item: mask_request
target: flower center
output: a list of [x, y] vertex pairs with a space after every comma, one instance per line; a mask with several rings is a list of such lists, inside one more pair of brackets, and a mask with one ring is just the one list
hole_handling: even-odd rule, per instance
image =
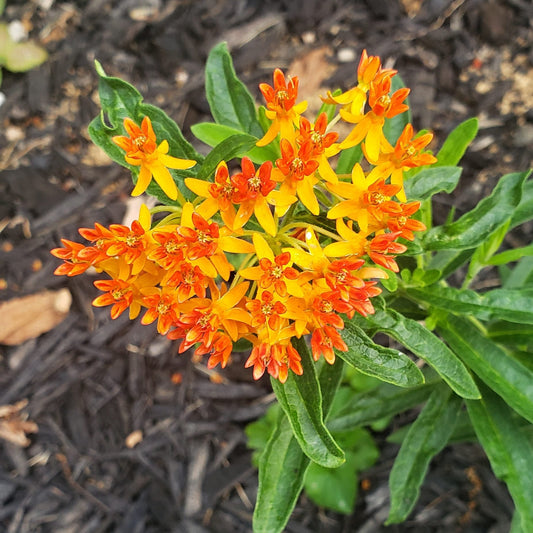
[[140, 239], [141, 238], [137, 235], [130, 233], [126, 238], [125, 243], [126, 241], [127, 246], [131, 247], [135, 247], [138, 243]]
[[248, 182], [249, 186], [252, 190], [256, 191], [260, 188], [261, 184], [261, 180], [259, 176], [254, 176], [250, 178], [249, 177]]
[[167, 313], [169, 310], [170, 309], [170, 305], [167, 303], [163, 301], [160, 301], [158, 304], [156, 309], [159, 315], [163, 315]]
[[282, 267], [278, 266], [277, 266], [273, 268], [272, 267], [271, 274], [273, 278], [280, 279], [283, 275], [283, 271]]
[[146, 136], [142, 135], [140, 135], [133, 140], [134, 144], [140, 149], [142, 149], [147, 140]]
[[372, 205], [378, 205], [384, 202], [387, 198], [386, 196], [379, 192], [372, 192], [369, 196], [369, 203]]

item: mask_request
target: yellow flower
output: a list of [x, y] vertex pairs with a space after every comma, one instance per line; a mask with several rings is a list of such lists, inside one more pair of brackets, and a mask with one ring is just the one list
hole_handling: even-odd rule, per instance
[[129, 136], [116, 136], [111, 139], [115, 144], [126, 151], [125, 161], [134, 166], [141, 166], [135, 188], [132, 192], [132, 196], [137, 196], [146, 191], [153, 177], [166, 195], [173, 200], [177, 200], [177, 187], [168, 169], [188, 169], [195, 165], [197, 161], [181, 159], [168, 155], [169, 146], [168, 141], [164, 139], [157, 147], [155, 134], [149, 117], [145, 116], [140, 127], [128, 118], [124, 118], [124, 127]]

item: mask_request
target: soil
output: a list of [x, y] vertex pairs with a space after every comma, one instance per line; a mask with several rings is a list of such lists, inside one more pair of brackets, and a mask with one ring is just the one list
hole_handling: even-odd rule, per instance
[[[199, 150], [206, 150], [190, 133], [190, 125], [210, 118], [203, 89], [205, 61], [211, 46], [225, 39], [232, 53], [237, 73], [259, 100], [258, 82], [270, 82], [274, 66], [299, 76], [304, 95], [317, 106], [325, 88], [347, 88], [356, 82], [356, 64], [363, 48], [398, 70], [411, 92], [410, 101], [415, 129], [432, 129], [437, 148], [456, 125], [473, 115], [480, 119], [480, 133], [464, 157], [462, 182], [453, 195], [439, 195], [435, 218], [442, 223], [452, 205], [460, 215], [491, 190], [501, 175], [533, 166], [533, 4], [525, 0], [357, 0], [150, 0], [33, 1], [8, 3], [3, 19], [21, 21], [28, 34], [45, 46], [51, 56], [41, 67], [24, 74], [3, 73], [0, 117], [0, 301], [11, 301], [46, 290], [53, 291], [46, 304], [22, 301], [27, 324], [57, 319], [35, 338], [0, 345], [0, 406], [29, 400], [23, 410], [38, 427], [24, 447], [0, 439], [0, 532], [119, 532], [250, 532], [258, 476], [251, 464], [243, 427], [263, 414], [273, 399], [268, 379], [253, 382], [250, 371], [243, 369], [244, 354], [235, 354], [234, 363], [222, 372], [208, 371], [204, 364], [178, 355], [176, 345], [158, 335], [154, 328], [122, 317], [112, 322], [108, 310], [90, 306], [97, 292], [90, 274], [69, 279], [52, 275], [59, 262], [48, 251], [60, 245], [60, 238], [79, 239], [76, 228], [123, 221], [131, 208], [129, 175], [93, 146], [86, 131], [89, 121], [99, 113], [94, 59], [99, 59], [107, 73], [131, 81], [148, 101], [165, 109]], [[514, 506], [504, 485], [496, 480], [480, 447], [472, 442], [450, 446], [433, 460], [417, 506], [405, 524], [383, 528], [388, 510], [387, 477], [398, 446], [386, 441], [387, 432], [374, 433], [382, 451], [378, 465], [365, 473], [355, 512], [348, 517], [318, 508], [302, 495], [286, 530], [290, 532], [508, 532]], [[508, 247], [530, 243], [532, 228], [527, 226], [509, 236]], [[490, 275], [481, 280], [480, 287], [496, 283]], [[395, 420], [392, 430], [407, 419]]]

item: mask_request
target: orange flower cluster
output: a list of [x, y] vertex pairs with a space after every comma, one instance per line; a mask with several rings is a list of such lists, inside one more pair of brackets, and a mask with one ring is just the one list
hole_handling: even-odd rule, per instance
[[[400, 89], [391, 94], [391, 79], [397, 71], [382, 68], [380, 59], [363, 53], [359, 66], [357, 86], [339, 95], [328, 94], [324, 102], [341, 106], [338, 117], [356, 126], [340, 144], [338, 134], [329, 130], [327, 114], [322, 112], [313, 123], [301, 115], [307, 107], [306, 102], [297, 103], [298, 78], [287, 80], [281, 70], [275, 69], [273, 86], [261, 84], [271, 125], [257, 146], [279, 141], [280, 158], [256, 166], [248, 156], [242, 158], [240, 171], [231, 174], [225, 161], [219, 163], [212, 182], [190, 177], [183, 181], [197, 198], [171, 210], [176, 213], [153, 225], [147, 207], [142, 208], [138, 219], [129, 228], [118, 224], [79, 229], [80, 234], [91, 243], [87, 246], [67, 240], [51, 253], [64, 261], [55, 274], [78, 275], [92, 266], [111, 277], [94, 283], [104, 293], [93, 301], [94, 306], [111, 306], [112, 319], [129, 309], [130, 318], [136, 318], [144, 307], [143, 324], [155, 322], [160, 333], [180, 342], [180, 353], [195, 346], [195, 355], [209, 354], [208, 367], [227, 366], [236, 340], [247, 339], [253, 347], [245, 366], [252, 367], [255, 380], [267, 373], [284, 383], [290, 373], [303, 374], [300, 354], [293, 347], [292, 340], [309, 334], [313, 359], [324, 357], [329, 364], [335, 361], [335, 350], [347, 351], [342, 335], [345, 318], [374, 313], [371, 298], [381, 293], [377, 280], [399, 270], [395, 257], [407, 248], [396, 239], [414, 240], [414, 233], [426, 227], [413, 217], [421, 203], [406, 201], [403, 185], [404, 171], [437, 161], [425, 148], [433, 138], [431, 134], [416, 136], [408, 123], [393, 148], [383, 134], [384, 121], [406, 110], [407, 89]], [[126, 151], [126, 161], [142, 166], [135, 194], [147, 186], [152, 174], [170, 197], [176, 198], [174, 182], [167, 168], [190, 168], [194, 162], [169, 157], [166, 139], [158, 147], [149, 117], [145, 117], [140, 128], [128, 118], [123, 124], [130, 137], [115, 137], [114, 142]], [[332, 166], [333, 156], [361, 142], [367, 162], [354, 165], [351, 175], [338, 175]]]

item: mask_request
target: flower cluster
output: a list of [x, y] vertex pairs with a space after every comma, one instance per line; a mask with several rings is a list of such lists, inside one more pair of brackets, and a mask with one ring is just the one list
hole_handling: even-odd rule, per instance
[[[287, 80], [279, 68], [274, 71], [273, 86], [260, 84], [270, 125], [257, 147], [278, 143], [280, 158], [255, 165], [250, 157], [243, 157], [237, 172], [230, 172], [226, 161], [220, 161], [211, 182], [189, 176], [182, 182], [197, 198], [186, 203], [168, 169], [190, 169], [195, 162], [169, 156], [169, 143], [163, 139], [158, 146], [150, 118], [145, 116], [140, 127], [127, 117], [123, 123], [128, 136], [115, 137], [113, 142], [125, 151], [125, 161], [141, 168], [133, 195], [143, 193], [153, 177], [170, 199], [183, 199], [180, 206], [169, 206], [170, 215], [154, 224], [145, 205], [131, 227], [116, 224], [78, 230], [90, 245], [63, 240], [63, 247], [51, 252], [64, 261], [55, 274], [78, 275], [92, 266], [110, 278], [94, 282], [103, 293], [94, 300], [94, 306], [111, 306], [112, 319], [129, 309], [130, 318], [136, 318], [144, 308], [143, 325], [157, 321], [158, 332], [180, 342], [179, 353], [195, 346], [196, 355], [209, 355], [207, 366], [227, 365], [235, 342], [245, 338], [253, 346], [245, 367], [252, 367], [255, 380], [266, 372], [284, 383], [290, 371], [302, 375], [301, 359], [291, 340], [309, 334], [313, 359], [323, 358], [333, 364], [336, 350], [347, 351], [342, 332], [346, 318], [374, 313], [371, 298], [381, 293], [377, 280], [399, 270], [395, 257], [407, 249], [398, 239], [414, 240], [414, 233], [426, 227], [413, 217], [421, 204], [406, 201], [402, 178], [406, 170], [435, 162], [434, 156], [424, 150], [432, 139], [432, 134], [415, 135], [409, 123], [393, 147], [383, 133], [385, 121], [407, 110], [405, 102], [409, 89], [399, 89], [391, 94], [391, 79], [397, 71], [383, 68], [378, 57], [367, 56], [364, 50], [358, 69], [358, 85], [339, 95], [329, 93], [322, 100], [331, 107], [340, 106], [339, 114], [330, 122], [325, 111], [313, 123], [302, 115], [308, 103], [297, 103], [298, 78]], [[337, 174], [334, 162], [339, 153], [360, 144], [366, 160], [355, 164], [350, 175]], [[355, 126], [341, 143], [338, 134], [329, 129], [340, 119]]]

